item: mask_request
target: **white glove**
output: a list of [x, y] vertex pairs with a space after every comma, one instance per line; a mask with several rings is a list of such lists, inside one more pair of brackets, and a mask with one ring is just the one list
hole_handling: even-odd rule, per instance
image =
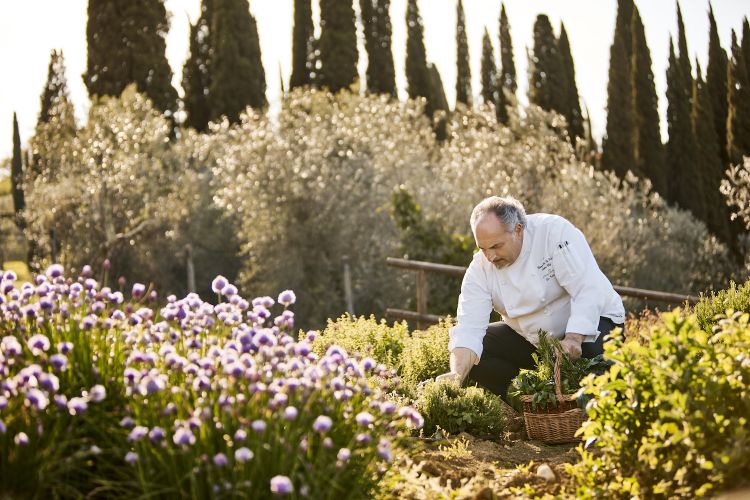
[[459, 385], [462, 383], [474, 365], [478, 364], [479, 360], [479, 356], [471, 350], [467, 348], [457, 347], [450, 352], [450, 372], [436, 377], [436, 381], [445, 380], [450, 380]]

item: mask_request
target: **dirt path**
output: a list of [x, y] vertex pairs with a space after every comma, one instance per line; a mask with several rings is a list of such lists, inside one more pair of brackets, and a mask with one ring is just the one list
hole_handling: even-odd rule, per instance
[[[425, 441], [415, 442], [415, 453], [411, 458], [401, 457], [397, 466], [399, 472], [388, 479], [389, 487], [394, 491], [384, 498], [430, 499], [449, 498], [486, 500], [498, 498], [531, 498], [547, 494], [554, 495], [559, 493], [562, 486], [568, 484], [569, 478], [565, 471], [565, 465], [576, 461], [578, 456], [574, 445], [546, 445], [540, 442], [527, 440], [522, 432], [508, 433], [498, 440], [482, 440], [465, 433], [436, 442]], [[537, 475], [537, 469], [542, 464], [547, 464], [554, 473], [554, 479], [547, 480]]]

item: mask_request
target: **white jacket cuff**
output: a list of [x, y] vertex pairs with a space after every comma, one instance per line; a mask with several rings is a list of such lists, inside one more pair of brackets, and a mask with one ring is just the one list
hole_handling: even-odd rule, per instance
[[468, 348], [476, 354], [478, 359], [480, 360], [483, 348], [483, 344], [482, 339], [477, 340], [465, 338], [458, 336], [451, 335], [449, 340], [448, 349], [450, 353], [456, 348]]
[[566, 327], [566, 333], [577, 333], [584, 336], [583, 342], [594, 342], [597, 338], [599, 334], [598, 327], [598, 323], [593, 323], [589, 318], [581, 316], [571, 316]]

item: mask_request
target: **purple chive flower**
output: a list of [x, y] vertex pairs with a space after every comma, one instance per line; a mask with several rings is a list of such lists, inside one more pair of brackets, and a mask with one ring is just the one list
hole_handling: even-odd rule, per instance
[[250, 460], [254, 457], [254, 453], [246, 447], [241, 447], [235, 451], [235, 459], [238, 463], [242, 463], [246, 462]]
[[64, 395], [57, 395], [57, 394], [53, 397], [56, 407], [61, 410], [67, 410], [67, 402], [68, 404], [67, 397]]
[[1, 419], [0, 421], [0, 435], [2, 435], [6, 434], [7, 430], [7, 428], [5, 424]]
[[298, 412], [297, 408], [293, 407], [294, 406], [290, 406], [284, 409], [284, 419], [288, 421], [291, 421], [297, 418], [299, 412]]
[[27, 434], [23, 432], [20, 432], [15, 435], [14, 440], [15, 444], [19, 446], [25, 446], [29, 444], [29, 438]]
[[126, 454], [124, 459], [127, 464], [131, 465], [135, 464], [138, 460], [139, 458], [138, 454], [132, 451], [131, 451]]
[[108, 271], [111, 267], [111, 263], [110, 259], [107, 258], [103, 261], [102, 266], [105, 271]]
[[8, 405], [8, 401], [6, 397], [4, 396], [0, 396], [0, 410], [2, 410], [6, 409]]
[[223, 290], [223, 295], [228, 296], [226, 297], [231, 297], [237, 294], [239, 292], [238, 291], [237, 287], [231, 284], [226, 285]]
[[19, 356], [23, 350], [21, 345], [15, 337], [11, 336], [5, 336], [0, 343], [0, 347], [7, 357], [12, 357]]
[[57, 376], [46, 372], [42, 372], [37, 378], [40, 386], [49, 392], [53, 393], [59, 391], [59, 380]]
[[333, 446], [333, 442], [331, 438], [329, 437], [325, 437], [322, 442], [322, 446], [327, 449], [331, 449]]
[[278, 302], [286, 307], [296, 302], [296, 296], [292, 290], [286, 290], [281, 293], [278, 298]]
[[256, 420], [251, 423], [251, 427], [255, 432], [260, 433], [264, 432], [267, 428], [267, 424], [265, 421], [261, 420]]
[[371, 442], [372, 438], [369, 434], [365, 433], [359, 433], [355, 438], [356, 442], [360, 444], [366, 444], [370, 442]]
[[137, 299], [141, 297], [142, 297], [146, 290], [146, 286], [143, 284], [139, 283], [135, 283], [132, 288], [132, 296]]
[[224, 467], [228, 464], [228, 460], [227, 456], [223, 453], [218, 453], [213, 457], [213, 461], [216, 466], [219, 467]]
[[193, 434], [189, 428], [181, 427], [175, 433], [173, 437], [174, 443], [181, 446], [186, 446], [194, 444], [196, 440], [195, 436]]
[[92, 401], [96, 402], [100, 402], [106, 398], [106, 390], [103, 385], [98, 384], [91, 388], [90, 393], [90, 397]]
[[361, 426], [366, 427], [373, 423], [375, 419], [373, 415], [368, 412], [359, 412], [355, 417], [356, 422]]
[[316, 432], [324, 433], [330, 430], [332, 426], [332, 420], [329, 416], [321, 415], [317, 417], [312, 426]]
[[73, 343], [69, 342], [62, 342], [57, 344], [57, 350], [62, 354], [67, 354], [72, 351], [73, 347]]
[[338, 453], [336, 458], [340, 461], [344, 463], [348, 461], [349, 460], [351, 456], [351, 452], [349, 448], [341, 448]]
[[91, 266], [87, 264], [88, 265], [84, 265], [81, 271], [81, 276], [84, 277], [90, 277], [93, 273]]
[[152, 443], [159, 443], [164, 440], [166, 436], [166, 432], [160, 427], [154, 427], [149, 431], [148, 436]]
[[391, 415], [395, 412], [397, 408], [396, 404], [390, 401], [384, 401], [384, 402], [380, 404], [380, 411], [387, 415]]
[[96, 316], [90, 315], [86, 315], [82, 320], [79, 327], [85, 331], [87, 331], [93, 328], [96, 324]]
[[278, 475], [273, 477], [270, 481], [270, 486], [271, 492], [277, 495], [286, 495], [292, 493], [294, 490], [293, 485], [290, 479], [286, 476]]
[[148, 428], [141, 426], [135, 426], [131, 431], [128, 436], [127, 440], [130, 442], [135, 442], [140, 440], [144, 438], [148, 433]]
[[386, 439], [382, 438], [379, 442], [378, 449], [378, 454], [380, 458], [390, 463], [393, 459], [393, 455], [391, 449], [391, 443]]
[[87, 410], [88, 405], [86, 399], [82, 397], [74, 397], [69, 400], [67, 404], [68, 410], [71, 415], [77, 415], [83, 413]]
[[122, 418], [120, 422], [120, 426], [124, 428], [130, 428], [134, 427], [135, 423], [135, 422], [132, 417], [128, 416]]
[[34, 388], [27, 390], [26, 395], [25, 403], [27, 406], [31, 406], [39, 410], [43, 410], [49, 405], [49, 400], [45, 394], [41, 391], [37, 389]]
[[247, 432], [243, 429], [238, 429], [234, 434], [234, 440], [238, 442], [244, 441], [247, 437]]
[[50, 349], [50, 341], [45, 335], [41, 334], [36, 334], [31, 337], [27, 342], [28, 347], [29, 347], [34, 355], [38, 355]]
[[57, 278], [63, 275], [64, 269], [62, 265], [58, 264], [53, 264], [48, 267], [46, 271], [46, 275], [51, 278]]
[[229, 283], [225, 277], [218, 275], [212, 282], [211, 286], [213, 291], [218, 294], [221, 294], [225, 288]]

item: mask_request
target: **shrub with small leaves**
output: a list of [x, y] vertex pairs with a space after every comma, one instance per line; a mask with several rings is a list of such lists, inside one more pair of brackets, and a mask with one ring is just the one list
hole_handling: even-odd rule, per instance
[[416, 331], [406, 340], [400, 362], [399, 371], [402, 381], [405, 385], [414, 387], [419, 383], [449, 371], [449, 358], [450, 354], [448, 349], [449, 329], [452, 325], [452, 320], [449, 318], [441, 321], [438, 325], [433, 325], [425, 331]]
[[694, 310], [699, 326], [705, 331], [710, 332], [712, 328], [717, 322], [717, 318], [725, 314], [728, 310], [744, 312], [750, 313], [750, 280], [744, 284], [737, 286], [736, 282], [731, 282], [729, 288], [702, 297], [699, 303], [695, 305]]
[[640, 334], [647, 339], [647, 346], [634, 341], [624, 342], [621, 336], [605, 344], [605, 356], [615, 363], [609, 371], [597, 377], [589, 376], [583, 382], [583, 392], [597, 397], [587, 405], [589, 420], [583, 424], [582, 433], [585, 445], [578, 446], [582, 461], [571, 468], [578, 487], [576, 494], [580, 498], [696, 498], [747, 483], [750, 460], [750, 315], [739, 313], [720, 319], [712, 333], [701, 330], [696, 316], [676, 311], [663, 315], [663, 322]]
[[347, 315], [343, 315], [334, 321], [329, 320], [326, 328], [315, 339], [313, 343], [313, 350], [320, 355], [324, 354], [330, 345], [337, 345], [352, 353], [359, 353], [373, 358], [379, 363], [383, 363], [390, 367], [396, 367], [409, 335], [406, 323], [395, 323], [390, 327], [385, 320], [377, 321], [374, 316], [357, 318]]
[[466, 432], [478, 437], [497, 437], [504, 429], [505, 423], [501, 400], [493, 394], [478, 387], [461, 387], [450, 381], [438, 381], [425, 384], [415, 405], [424, 419], [424, 431], [427, 436], [433, 434], [439, 427], [452, 434]]

